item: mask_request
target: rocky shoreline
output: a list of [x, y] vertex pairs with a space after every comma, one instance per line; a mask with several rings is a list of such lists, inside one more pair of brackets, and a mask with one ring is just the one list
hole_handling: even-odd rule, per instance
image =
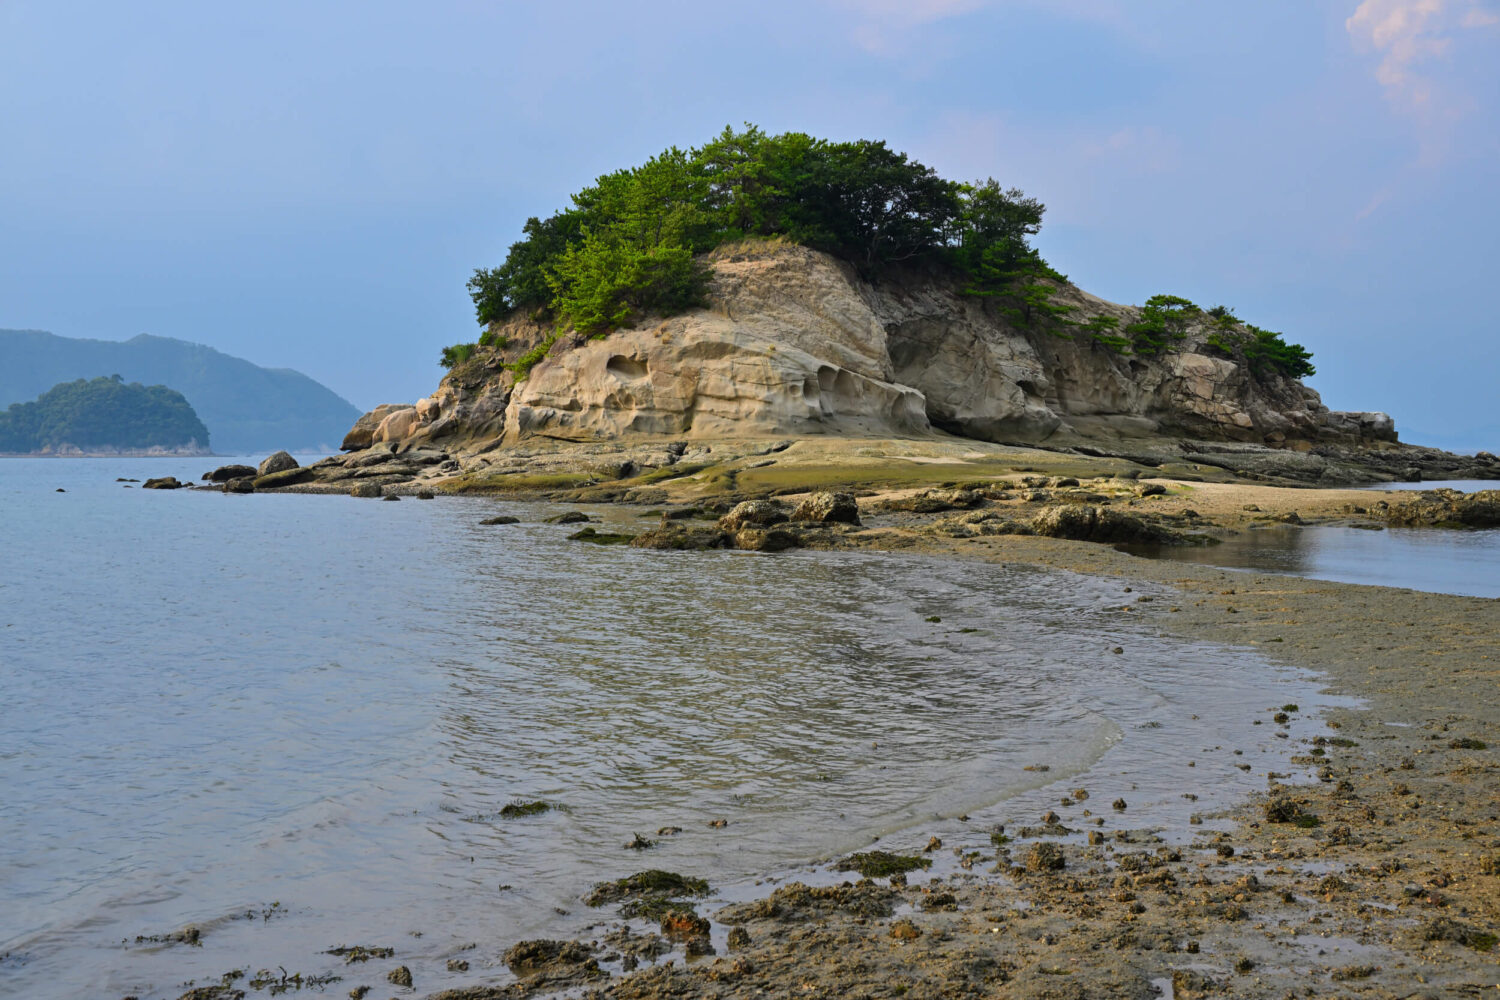
[[[764, 899], [709, 910], [691, 893], [622, 895], [628, 915], [590, 941], [483, 942], [480, 947], [505, 950], [513, 981], [434, 994], [434, 1000], [496, 1000], [567, 992], [599, 998], [731, 997], [761, 995], [843, 997], [1472, 996], [1493, 988], [1500, 915], [1500, 761], [1500, 707], [1494, 697], [1500, 660], [1500, 602], [1136, 559], [1105, 545], [1047, 536], [1034, 526], [1065, 511], [1111, 511], [1156, 530], [1207, 537], [1276, 526], [1326, 523], [1459, 524], [1492, 511], [1497, 495], [1313, 490], [1244, 483], [1050, 475], [1037, 471], [998, 481], [861, 490], [866, 496], [802, 491], [772, 498], [706, 497], [688, 476], [649, 485], [660, 522], [635, 536], [659, 539], [706, 531], [733, 545], [782, 532], [814, 547], [890, 549], [1057, 568], [1120, 580], [1122, 595], [1141, 585], [1172, 588], [1173, 597], [1142, 602], [1123, 595], [1119, 613], [1148, 621], [1166, 634], [1254, 648], [1268, 658], [1318, 670], [1332, 691], [1361, 699], [1364, 708], [1332, 710], [1293, 758], [1312, 783], [1272, 771], [1264, 795], [1232, 811], [1228, 829], [1136, 829], [1124, 813], [1062, 782], [1055, 807], [1026, 827], [931, 848], [961, 862], [936, 881], [879, 865], [839, 886], [783, 884]], [[1297, 707], [1244, 706], [1263, 723], [1267, 742], [1286, 738]], [[376, 969], [366, 977], [421, 991], [408, 968]], [[193, 1000], [230, 1000], [240, 988], [230, 983], [184, 993]], [[579, 501], [604, 499], [585, 487], [550, 493]], [[1108, 828], [1091, 827], [1090, 816], [1110, 817]], [[909, 855], [922, 860], [919, 832]]]

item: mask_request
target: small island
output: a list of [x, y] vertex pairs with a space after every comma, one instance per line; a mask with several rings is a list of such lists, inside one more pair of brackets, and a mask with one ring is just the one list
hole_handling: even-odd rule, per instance
[[32, 402], [14, 404], [0, 414], [0, 455], [210, 455], [208, 430], [182, 394], [163, 385], [144, 386], [139, 383], [126, 383], [120, 375], [114, 375], [59, 383]]

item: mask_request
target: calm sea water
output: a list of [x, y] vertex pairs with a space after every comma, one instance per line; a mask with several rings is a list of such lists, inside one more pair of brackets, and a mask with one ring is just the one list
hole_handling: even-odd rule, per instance
[[1286, 574], [1340, 582], [1378, 585], [1476, 597], [1500, 598], [1500, 530], [1391, 529], [1374, 530], [1332, 526], [1302, 528], [1287, 526], [1275, 526], [1248, 531], [1212, 547], [1124, 547], [1139, 555], [1261, 572]]
[[1432, 480], [1424, 482], [1397, 482], [1378, 484], [1363, 488], [1378, 491], [1414, 491], [1444, 489], [1451, 489], [1466, 493], [1470, 493], [1482, 490], [1491, 490], [1500, 489], [1500, 480]]
[[[1163, 823], [1185, 832], [1187, 816], [1260, 788], [1295, 746], [1252, 722], [1285, 701], [1304, 706], [1293, 736], [1309, 733], [1321, 699], [1311, 679], [1232, 648], [1158, 638], [1121, 608], [1151, 594], [1069, 574], [888, 555], [661, 553], [567, 542], [568, 528], [540, 522], [559, 508], [459, 498], [391, 503], [346, 498], [143, 491], [114, 478], [200, 474], [205, 460], [0, 460], [0, 996], [169, 998], [233, 969], [344, 974], [336, 995], [407, 963], [421, 992], [507, 978], [499, 955], [519, 937], [596, 934], [602, 915], [579, 903], [591, 883], [654, 866], [706, 876], [729, 898], [754, 893], [761, 877], [833, 878], [804, 866], [874, 842], [911, 850], [938, 833], [949, 846], [986, 846], [989, 824], [1029, 822], [1079, 784], [1104, 803], [1123, 794], [1131, 811], [1109, 825]], [[394, 947], [395, 960], [350, 968], [323, 951], [345, 943]], [[499, 816], [513, 799], [543, 799], [559, 808], [521, 820]], [[148, 940], [192, 924], [204, 929], [198, 946]], [[481, 518], [502, 511], [523, 517], [520, 525], [480, 526]], [[649, 852], [624, 848], [637, 832], [659, 841]], [[603, 519], [631, 523], [633, 511], [599, 509]], [[472, 963], [468, 974], [445, 970], [455, 955]]]

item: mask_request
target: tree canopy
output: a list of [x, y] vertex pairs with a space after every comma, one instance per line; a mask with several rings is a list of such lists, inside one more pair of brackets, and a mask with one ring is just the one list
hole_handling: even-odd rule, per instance
[[707, 268], [696, 256], [725, 243], [751, 237], [779, 237], [839, 256], [873, 279], [895, 264], [936, 266], [959, 273], [969, 294], [1025, 298], [1016, 288], [1050, 271], [1028, 240], [1040, 230], [1042, 204], [992, 180], [970, 185], [946, 180], [928, 167], [876, 141], [831, 142], [796, 132], [773, 136], [752, 125], [739, 132], [729, 127], [701, 148], [666, 150], [638, 167], [609, 173], [572, 197], [572, 206], [546, 219], [530, 218], [502, 265], [476, 271], [469, 284], [479, 322], [489, 325], [521, 309], [546, 312], [585, 334], [604, 332], [648, 312], [672, 314], [702, 303]]
[[118, 375], [60, 383], [32, 402], [13, 404], [0, 414], [0, 452], [32, 453], [71, 445], [79, 449], [104, 448], [126, 450], [181, 447], [196, 444], [207, 450], [210, 434], [183, 395], [165, 386], [127, 383]]
[[[652, 314], [674, 315], [704, 303], [709, 272], [702, 255], [720, 246], [749, 238], [780, 238], [832, 254], [850, 263], [867, 279], [879, 280], [893, 268], [921, 268], [950, 277], [963, 294], [984, 298], [1015, 324], [1070, 339], [1078, 332], [1112, 352], [1149, 356], [1165, 352], [1201, 323], [1214, 323], [1209, 347], [1248, 363], [1256, 375], [1311, 375], [1310, 353], [1276, 334], [1243, 324], [1221, 307], [1207, 314], [1187, 299], [1163, 294], [1148, 299], [1137, 320], [1122, 327], [1115, 317], [1070, 318], [1074, 306], [1051, 301], [1065, 281], [1030, 243], [1041, 227], [1045, 205], [1016, 188], [1005, 188], [993, 179], [968, 184], [940, 178], [934, 170], [878, 141], [832, 142], [795, 131], [771, 136], [752, 124], [739, 131], [728, 127], [700, 148], [666, 150], [641, 165], [604, 175], [571, 197], [571, 206], [545, 219], [530, 217], [501, 265], [476, 270], [468, 285], [480, 324], [490, 326], [522, 311], [586, 335], [601, 335]], [[450, 368], [468, 361], [476, 345], [460, 344], [443, 349], [442, 364]], [[518, 373], [526, 370], [552, 346], [549, 339], [510, 364]], [[494, 343], [492, 330], [479, 343]]]

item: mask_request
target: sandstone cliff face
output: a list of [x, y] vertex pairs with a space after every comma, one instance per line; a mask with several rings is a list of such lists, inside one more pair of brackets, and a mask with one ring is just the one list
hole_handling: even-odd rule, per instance
[[[646, 435], [700, 439], [829, 434], [911, 438], [945, 431], [994, 442], [1065, 444], [1165, 435], [1304, 448], [1319, 441], [1354, 445], [1396, 440], [1391, 420], [1383, 414], [1331, 414], [1314, 391], [1291, 379], [1254, 377], [1244, 365], [1204, 352], [1207, 327], [1190, 331], [1174, 350], [1150, 359], [1112, 353], [1080, 333], [1071, 339], [1016, 327], [985, 302], [941, 282], [911, 278], [874, 285], [860, 280], [849, 267], [826, 255], [793, 245], [722, 249], [716, 255], [708, 308], [584, 342], [564, 336], [519, 384], [503, 365], [544, 340], [549, 329], [523, 318], [496, 329], [507, 346], [480, 354], [449, 374], [436, 393], [413, 406], [382, 407], [361, 418], [344, 444], [347, 451], [387, 442], [441, 441], [448, 450], [477, 451], [536, 438], [599, 442]], [[1053, 299], [1074, 306], [1073, 319], [1110, 315], [1127, 324], [1139, 314], [1066, 285]]]

